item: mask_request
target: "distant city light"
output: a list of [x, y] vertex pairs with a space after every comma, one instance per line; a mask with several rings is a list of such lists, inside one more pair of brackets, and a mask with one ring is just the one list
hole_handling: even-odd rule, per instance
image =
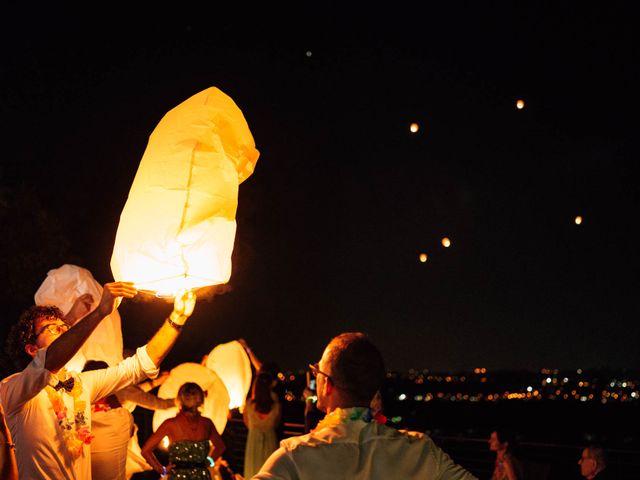
[[579, 374], [582, 374], [582, 369], [578, 368], [576, 372]]
[[532, 386], [527, 386], [527, 392], [532, 392], [533, 390]]
[[306, 51], [306, 55], [307, 57], [311, 57], [312, 56], [312, 52], [310, 51]]
[[418, 124], [414, 122], [415, 123], [411, 123], [410, 127], [410, 131], [413, 133], [419, 132], [418, 131], [419, 129], [419, 125]]
[[421, 253], [419, 256], [419, 258], [420, 262], [425, 263], [427, 261], [428, 257], [426, 253]]
[[398, 396], [398, 400], [403, 401], [408, 397], [405, 396], [407, 395], [403, 393]]
[[517, 99], [516, 105], [517, 109], [521, 110], [522, 109], [524, 108], [525, 104], [524, 100], [520, 99], [518, 101]]
[[582, 216], [576, 216], [574, 220], [575, 222], [575, 224], [579, 225], [581, 224], [583, 220]]
[[442, 238], [441, 242], [444, 247], [447, 248], [451, 245], [451, 242], [449, 238], [445, 237], [443, 238]]
[[552, 379], [549, 377], [546, 378], [546, 383], [549, 384], [552, 382]]

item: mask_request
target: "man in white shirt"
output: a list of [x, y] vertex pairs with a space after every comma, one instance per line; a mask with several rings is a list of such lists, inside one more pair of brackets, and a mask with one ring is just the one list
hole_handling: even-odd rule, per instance
[[33, 306], [26, 310], [11, 331], [7, 344], [12, 347], [10, 354], [17, 355], [20, 348], [33, 359], [24, 370], [6, 378], [0, 384], [0, 397], [15, 444], [20, 479], [72, 479], [85, 480], [91, 478], [90, 452], [91, 433], [90, 405], [95, 401], [127, 386], [158, 374], [158, 366], [174, 344], [184, 324], [193, 311], [196, 296], [191, 292], [176, 298], [173, 313], [145, 346], [138, 348], [135, 355], [110, 368], [76, 374], [66, 372], [63, 367], [74, 355], [103, 318], [114, 310], [118, 297], [132, 298], [137, 292], [131, 282], [115, 282], [105, 284], [99, 306], [71, 328], [64, 323], [61, 312], [57, 307]]
[[412, 479], [471, 480], [476, 478], [454, 462], [426, 435], [416, 432], [402, 432], [384, 425], [384, 420], [369, 408], [371, 401], [381, 386], [385, 374], [384, 363], [379, 351], [363, 333], [344, 333], [332, 339], [326, 348], [319, 363], [309, 366], [316, 378], [318, 408], [326, 412], [326, 416], [310, 434], [283, 440], [279, 449], [270, 456], [254, 479], [303, 480], [327, 479], [364, 480]]

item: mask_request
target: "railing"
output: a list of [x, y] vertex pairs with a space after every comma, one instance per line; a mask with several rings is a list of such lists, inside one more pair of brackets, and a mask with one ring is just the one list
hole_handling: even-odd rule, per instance
[[[578, 462], [583, 446], [546, 443], [524, 442], [520, 446], [520, 453], [527, 476], [524, 480], [561, 480], [580, 479]], [[473, 438], [461, 436], [449, 436], [431, 435], [434, 442], [448, 454], [456, 462], [481, 479], [489, 479], [494, 466], [495, 454], [489, 450], [487, 440], [483, 438]], [[247, 431], [242, 419], [233, 418], [228, 421], [223, 437], [227, 446], [225, 457], [236, 472], [242, 472]], [[615, 478], [622, 479], [640, 479], [637, 473], [640, 469], [640, 453], [636, 450], [615, 449], [608, 451], [610, 468], [617, 472]], [[280, 433], [283, 438], [304, 434], [304, 424], [285, 422]]]

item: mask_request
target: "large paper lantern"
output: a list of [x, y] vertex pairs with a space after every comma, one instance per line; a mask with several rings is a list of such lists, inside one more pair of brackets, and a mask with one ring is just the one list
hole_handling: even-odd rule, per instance
[[[188, 362], [179, 365], [171, 370], [169, 376], [159, 388], [158, 397], [163, 398], [176, 398], [180, 387], [187, 382], [197, 383], [206, 392], [205, 401], [201, 413], [212, 420], [219, 434], [223, 432], [226, 426], [229, 411], [228, 407], [229, 401], [229, 395], [224, 384], [217, 374], [205, 366], [195, 363]], [[179, 413], [178, 407], [155, 411], [153, 416], [152, 427], [155, 432], [165, 419], [174, 417]]]
[[230, 341], [232, 342], [218, 345], [211, 351], [207, 357], [206, 366], [215, 372], [225, 384], [230, 398], [229, 409], [237, 408], [243, 406], [250, 388], [251, 388], [252, 376], [251, 364], [245, 350], [238, 341]]
[[251, 133], [242, 113], [232, 99], [213, 86], [193, 96], [165, 114], [151, 135], [121, 215], [111, 262], [112, 272], [116, 280], [133, 281], [139, 289], [152, 291], [160, 295], [175, 295], [178, 291], [225, 283], [229, 280], [231, 273], [231, 258], [236, 228], [235, 216], [237, 207], [239, 184], [252, 174], [259, 155]]
[[[66, 315], [70, 310], [76, 300], [83, 294], [89, 294], [93, 297], [92, 310], [98, 306], [102, 293], [102, 287], [94, 278], [89, 270], [75, 265], [65, 264], [58, 268], [49, 271], [46, 278], [35, 294], [35, 304], [40, 305], [55, 305]], [[121, 319], [116, 309], [111, 314], [101, 321], [73, 358], [66, 365], [67, 370], [81, 371], [85, 364], [86, 360], [101, 360], [106, 362], [110, 365], [114, 365], [123, 359], [123, 340], [121, 328]]]

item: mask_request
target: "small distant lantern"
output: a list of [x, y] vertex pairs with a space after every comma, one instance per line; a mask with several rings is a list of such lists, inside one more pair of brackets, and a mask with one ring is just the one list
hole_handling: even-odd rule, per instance
[[410, 130], [413, 134], [414, 133], [418, 132], [419, 128], [419, 125], [415, 122], [410, 125]]
[[524, 100], [520, 99], [518, 99], [516, 103], [516, 108], [520, 110], [524, 108], [525, 104]]
[[426, 253], [421, 253], [419, 256], [419, 258], [420, 262], [425, 263], [427, 261], [428, 257]]
[[451, 243], [450, 239], [447, 237], [443, 237], [445, 238], [442, 238], [441, 242], [443, 246], [443, 247], [447, 248], [450, 247]]
[[574, 220], [575, 222], [575, 224], [580, 225], [582, 223], [583, 219], [581, 216], [576, 216]]

